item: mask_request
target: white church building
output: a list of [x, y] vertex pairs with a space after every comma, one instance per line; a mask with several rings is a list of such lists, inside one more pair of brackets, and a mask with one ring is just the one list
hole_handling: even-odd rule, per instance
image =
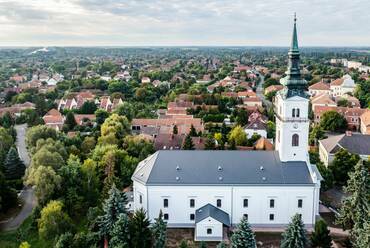
[[319, 213], [319, 196], [321, 176], [315, 165], [310, 164], [308, 154], [308, 136], [309, 130], [308, 107], [309, 102], [306, 92], [306, 81], [301, 78], [299, 60], [300, 56], [297, 39], [296, 22], [294, 22], [292, 43], [289, 52], [289, 64], [286, 76], [282, 81], [284, 89], [277, 93], [276, 126], [276, 151], [204, 151], [168, 150], [158, 151], [139, 163], [132, 177], [134, 205], [135, 210], [143, 208], [152, 222], [157, 218], [161, 210], [169, 228], [195, 228], [195, 241], [219, 241], [225, 238], [227, 228], [233, 227], [239, 223], [244, 215], [253, 227], [263, 227], [270, 228], [286, 226], [290, 221], [292, 216], [297, 213], [301, 214], [304, 224], [308, 227], [313, 226]]

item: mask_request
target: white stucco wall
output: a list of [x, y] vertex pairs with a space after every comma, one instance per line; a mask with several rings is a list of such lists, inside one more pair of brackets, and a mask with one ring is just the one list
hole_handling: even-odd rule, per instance
[[[282, 119], [276, 118], [276, 150], [278, 150], [281, 161], [306, 161], [307, 157], [308, 137], [309, 131], [308, 108], [309, 100], [301, 97], [294, 97], [287, 99], [283, 100], [279, 94], [276, 99], [277, 114]], [[295, 133], [299, 135], [299, 146], [292, 146], [292, 137]], [[300, 115], [296, 118], [292, 117], [292, 109], [294, 108], [300, 110]]]
[[[229, 214], [232, 225], [238, 224], [244, 214], [248, 214], [248, 218], [252, 226], [282, 226], [288, 224], [291, 217], [296, 213], [301, 213], [305, 224], [310, 225], [314, 224], [316, 213], [317, 215], [318, 197], [316, 196], [315, 186], [225, 186], [148, 186], [148, 207], [147, 211], [149, 219], [152, 221], [157, 218], [160, 210], [169, 215], [168, 227], [195, 227], [195, 221], [190, 219], [190, 214], [194, 214], [197, 209], [209, 203], [216, 206], [217, 199], [222, 199], [222, 204], [221, 209]], [[145, 204], [136, 204], [139, 191], [143, 193], [142, 185], [134, 183], [135, 201], [135, 210]], [[269, 200], [275, 198], [275, 207], [270, 209]], [[248, 208], [243, 208], [243, 199], [248, 197]], [[195, 208], [190, 208], [190, 199], [195, 199]], [[163, 202], [164, 198], [168, 199], [168, 207], [164, 209]], [[303, 199], [303, 204], [302, 208], [298, 208], [298, 199]], [[269, 221], [269, 214], [274, 214], [274, 221]]]
[[[216, 220], [210, 217], [207, 218], [197, 223], [195, 231], [195, 241], [222, 241], [223, 237], [223, 224]], [[212, 234], [207, 234], [207, 229], [212, 229]]]

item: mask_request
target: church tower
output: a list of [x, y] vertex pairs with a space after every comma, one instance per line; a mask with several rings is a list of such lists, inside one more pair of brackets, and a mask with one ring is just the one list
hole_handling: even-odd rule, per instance
[[308, 153], [308, 146], [309, 124], [308, 114], [309, 110], [309, 99], [306, 91], [307, 83], [301, 76], [300, 67], [300, 54], [298, 44], [296, 22], [296, 16], [294, 16], [294, 24], [291, 45], [288, 54], [289, 61], [286, 76], [279, 81], [285, 87], [277, 93], [275, 100], [276, 133], [276, 150], [279, 152], [280, 160], [284, 162], [287, 161], [307, 161]]

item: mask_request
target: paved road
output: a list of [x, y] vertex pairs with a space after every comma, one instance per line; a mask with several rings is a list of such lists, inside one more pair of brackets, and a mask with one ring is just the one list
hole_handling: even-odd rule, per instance
[[[37, 202], [35, 197], [33, 188], [29, 187], [25, 187], [21, 192], [19, 197], [23, 204], [22, 208], [18, 215], [0, 224], [0, 230], [4, 231], [11, 230], [18, 228], [23, 222], [32, 212], [33, 208], [35, 207]], [[19, 155], [27, 167], [29, 166], [30, 162], [30, 158], [28, 154], [25, 141], [25, 136], [27, 127], [24, 123], [23, 125], [19, 125], [15, 126], [17, 133], [17, 138], [16, 145], [18, 149]]]
[[264, 76], [260, 73], [259, 72], [260, 76], [260, 81], [258, 85], [257, 84], [256, 92], [257, 96], [261, 99], [264, 105], [268, 108], [269, 108], [273, 105], [272, 104], [269, 100], [265, 98], [262, 85], [263, 85], [264, 81]]

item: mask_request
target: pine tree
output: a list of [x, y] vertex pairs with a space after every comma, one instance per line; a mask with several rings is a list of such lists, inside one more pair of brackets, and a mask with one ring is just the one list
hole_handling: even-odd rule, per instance
[[214, 137], [213, 139], [212, 135], [210, 135], [207, 139], [205, 143], [205, 145], [204, 149], [207, 150], [214, 150], [216, 149]]
[[198, 136], [196, 131], [195, 127], [191, 124], [189, 135], [192, 137]]
[[292, 220], [285, 231], [282, 235], [283, 239], [282, 239], [280, 247], [283, 248], [302, 248], [306, 247], [307, 243], [306, 230], [305, 232], [303, 221], [302, 223], [301, 215], [297, 214], [292, 217]]
[[179, 248], [188, 248], [188, 246], [186, 240], [182, 240], [179, 246]]
[[244, 216], [234, 232], [231, 237], [231, 247], [236, 248], [255, 248], [256, 246], [255, 236], [251, 229], [251, 228], [246, 218]]
[[330, 235], [330, 231], [327, 226], [326, 222], [322, 219], [321, 219], [316, 222], [314, 230], [311, 237], [311, 245], [312, 247], [325, 248], [329, 248], [333, 247], [331, 245], [332, 240]]
[[121, 213], [118, 217], [117, 221], [114, 224], [113, 229], [110, 235], [111, 237], [111, 241], [110, 239], [109, 246], [111, 247], [128, 248], [129, 246], [130, 239], [129, 226], [129, 220], [127, 214]]
[[174, 125], [173, 128], [173, 133], [174, 135], [178, 134], [178, 129], [177, 125]]
[[101, 236], [107, 237], [113, 230], [114, 224], [117, 220], [120, 214], [127, 214], [125, 206], [127, 201], [125, 194], [117, 189], [114, 184], [113, 184], [110, 190], [109, 191], [109, 195], [108, 199], [106, 199], [103, 205], [103, 209], [104, 215], [100, 216], [98, 221], [99, 225], [99, 232]]
[[13, 147], [9, 149], [9, 150], [4, 163], [5, 170], [4, 173], [7, 180], [18, 179], [20, 179], [24, 174], [26, 168], [24, 164], [20, 159], [16, 148]]
[[66, 115], [66, 119], [64, 124], [67, 126], [68, 130], [73, 130], [74, 128], [77, 124], [75, 120], [74, 113], [70, 111], [70, 113], [69, 111]]
[[227, 248], [227, 246], [225, 242], [220, 242], [217, 246], [216, 248]]
[[207, 248], [207, 246], [206, 242], [202, 241], [201, 241], [199, 245], [199, 248]]
[[355, 243], [360, 233], [364, 230], [365, 226], [365, 222], [369, 219], [370, 207], [369, 201], [370, 197], [370, 183], [369, 162], [362, 161], [360, 160], [355, 166], [354, 171], [349, 173], [349, 179], [345, 188], [345, 192], [348, 193], [349, 197], [345, 198], [342, 204], [339, 217], [337, 221], [345, 228], [351, 229], [351, 235]]
[[136, 211], [131, 221], [130, 225], [131, 243], [131, 247], [150, 248], [151, 246], [152, 236], [151, 231], [149, 227], [150, 223], [148, 219], [144, 210], [140, 209], [141, 210]]
[[232, 139], [231, 141], [230, 139], [230, 144], [228, 148], [230, 150], [237, 150], [236, 144], [234, 139]]
[[158, 217], [158, 218], [155, 219], [155, 222], [153, 226], [152, 227], [152, 234], [153, 232], [154, 242], [153, 247], [156, 248], [164, 248], [166, 243], [166, 232], [167, 226], [165, 222], [163, 220], [163, 215], [161, 210]]
[[366, 248], [370, 247], [370, 222], [368, 219], [364, 224], [364, 228], [362, 229], [358, 232], [358, 236], [355, 240], [354, 243], [354, 247], [365, 248]]
[[183, 146], [183, 150], [194, 150], [194, 145], [190, 135], [187, 135], [185, 138], [185, 140]]

